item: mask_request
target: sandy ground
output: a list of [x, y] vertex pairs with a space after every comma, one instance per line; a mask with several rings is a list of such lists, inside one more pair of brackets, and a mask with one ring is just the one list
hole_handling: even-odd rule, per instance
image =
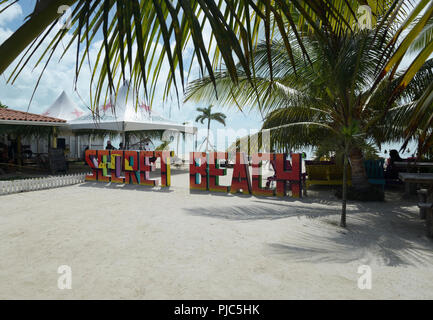
[[[174, 172], [172, 187], [168, 190], [126, 186], [108, 186], [98, 183], [90, 183], [55, 189], [4, 196], [0, 197], [0, 298], [18, 299], [23, 298], [98, 299], [119, 298], [142, 299], [356, 299], [433, 299], [433, 241], [425, 237], [423, 221], [418, 218], [418, 211], [414, 201], [390, 200], [384, 203], [349, 203], [348, 230], [338, 228], [340, 204], [328, 191], [310, 192], [309, 197], [301, 200], [250, 197], [224, 194], [190, 193], [188, 186], [188, 173]], [[72, 290], [60, 290], [57, 286], [59, 265], [69, 265], [72, 270]], [[372, 290], [358, 289], [358, 268], [362, 265], [370, 265], [372, 272]]]

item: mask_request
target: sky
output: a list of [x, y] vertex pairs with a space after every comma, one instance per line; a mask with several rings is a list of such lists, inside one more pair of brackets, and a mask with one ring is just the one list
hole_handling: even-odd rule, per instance
[[[62, 50], [58, 50], [53, 59], [48, 66], [43, 76], [30, 106], [29, 103], [43, 65], [33, 68], [37, 60], [32, 59], [14, 83], [7, 83], [7, 79], [13, 70], [11, 66], [0, 78], [0, 101], [12, 109], [27, 111], [34, 113], [43, 113], [56, 99], [64, 90], [74, 102], [83, 109], [87, 109], [90, 101], [89, 88], [91, 75], [88, 68], [84, 68], [80, 75], [76, 91], [74, 87], [75, 67], [75, 56], [76, 50], [72, 47], [59, 62]], [[153, 110], [170, 120], [181, 123], [188, 121], [193, 122], [198, 114], [196, 107], [207, 107], [206, 103], [196, 104], [192, 103], [178, 104], [176, 95], [163, 102], [163, 90], [168, 69], [168, 63], [162, 70], [159, 80], [161, 91], [157, 93], [152, 106]], [[35, 0], [21, 0], [0, 15], [0, 43], [9, 37], [23, 22], [25, 17], [33, 11]], [[226, 123], [227, 127], [235, 131], [242, 130], [256, 130], [260, 129], [262, 122], [258, 112], [240, 112], [235, 106], [222, 108], [217, 106], [214, 112], [224, 112], [227, 116]], [[91, 47], [90, 57], [95, 57], [100, 44], [100, 38]], [[215, 132], [219, 129], [223, 129], [224, 125], [214, 122], [212, 126]], [[192, 70], [190, 80], [194, 80], [194, 75], [198, 75], [198, 70]], [[228, 145], [232, 143], [236, 137], [234, 136], [223, 143]], [[203, 35], [205, 39], [210, 35], [209, 29], [205, 29]], [[206, 126], [195, 122], [196, 127], [203, 128]], [[384, 155], [383, 151], [391, 146], [384, 145], [381, 154]], [[187, 49], [185, 54], [191, 54], [192, 50]]]

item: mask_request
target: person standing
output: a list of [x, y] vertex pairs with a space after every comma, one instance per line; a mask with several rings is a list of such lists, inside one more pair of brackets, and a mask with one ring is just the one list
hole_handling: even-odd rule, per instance
[[113, 147], [110, 140], [108, 140], [107, 143], [107, 145], [105, 149], [108, 150], [115, 150], [115, 149], [114, 145]]

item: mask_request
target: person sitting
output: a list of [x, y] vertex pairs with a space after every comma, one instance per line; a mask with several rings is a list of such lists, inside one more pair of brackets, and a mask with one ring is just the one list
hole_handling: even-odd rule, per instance
[[122, 141], [119, 145], [118, 151], [119, 150], [123, 150], [124, 148]]
[[107, 143], [107, 145], [105, 149], [108, 150], [116, 150], [114, 146], [113, 147], [110, 140], [108, 140]]
[[390, 156], [387, 160], [387, 164], [385, 172], [385, 178], [388, 179], [393, 180], [398, 179], [398, 174], [403, 171], [402, 168], [398, 168], [395, 164], [395, 162], [402, 162], [407, 160], [401, 158], [397, 150], [394, 149], [389, 151], [389, 156]]

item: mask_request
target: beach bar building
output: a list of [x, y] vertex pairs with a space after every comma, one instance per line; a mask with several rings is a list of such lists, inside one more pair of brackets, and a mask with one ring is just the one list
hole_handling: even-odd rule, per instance
[[69, 162], [82, 161], [85, 149], [105, 149], [104, 140], [120, 137], [120, 141], [124, 144], [123, 148], [134, 150], [154, 149], [156, 145], [152, 142], [157, 140], [173, 142], [177, 140], [177, 153], [178, 155], [180, 136], [185, 142], [188, 137], [193, 139], [197, 131], [196, 127], [185, 123], [181, 124], [166, 119], [145, 105], [136, 103], [134, 95], [130, 92], [127, 81], [124, 86], [120, 88], [117, 98], [91, 112], [78, 107], [64, 91], [41, 115], [5, 108], [0, 110], [0, 163], [18, 167], [22, 165], [37, 165], [37, 158], [49, 159], [52, 152], [56, 152]]
[[46, 116], [5, 108], [0, 108], [0, 163], [3, 165], [12, 165], [21, 166], [26, 159], [31, 157], [33, 153], [39, 153], [51, 148], [57, 148], [57, 136], [60, 130], [67, 126], [67, 120]]

